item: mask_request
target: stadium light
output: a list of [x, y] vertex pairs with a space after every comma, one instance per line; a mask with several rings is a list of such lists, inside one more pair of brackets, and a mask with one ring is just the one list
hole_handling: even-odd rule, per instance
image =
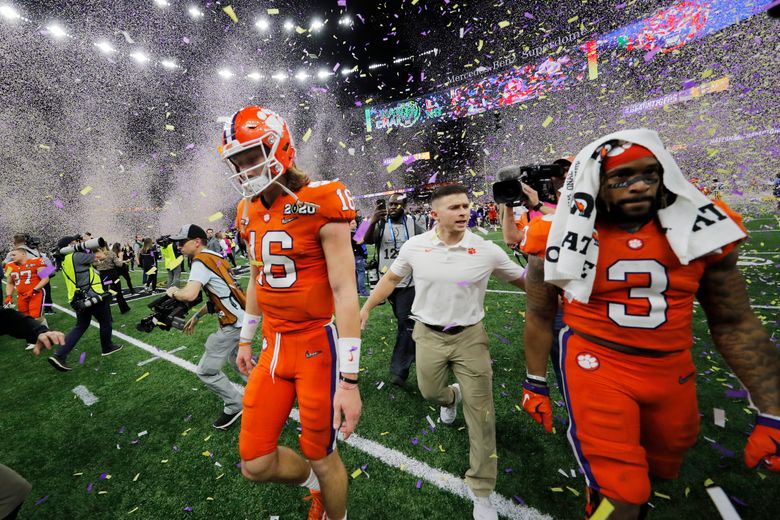
[[63, 38], [68, 35], [63, 27], [57, 23], [53, 23], [45, 27], [51, 36], [57, 39]]
[[228, 79], [233, 78], [234, 74], [231, 70], [227, 69], [222, 69], [218, 71], [218, 75], [224, 79]]
[[7, 5], [2, 5], [0, 8], [0, 16], [10, 21], [15, 20], [21, 18], [20, 13], [16, 9], [11, 6]]
[[344, 15], [339, 19], [338, 24], [344, 26], [350, 26], [354, 23], [349, 15]]
[[170, 5], [168, 1], [166, 0], [154, 0], [154, 2], [157, 6], [161, 8], [165, 8], [169, 6]]
[[254, 81], [258, 81], [262, 79], [263, 79], [263, 77], [259, 72], [255, 71], [253, 71], [247, 75], [248, 78]]
[[260, 30], [261, 31], [267, 31], [270, 26], [270, 23], [268, 19], [264, 18], [259, 18], [255, 23], [256, 28]]
[[169, 69], [169, 70], [178, 68], [178, 66], [174, 61], [167, 59], [163, 59], [160, 63], [164, 68]]
[[294, 21], [290, 20], [286, 20], [283, 25], [283, 28], [288, 32], [292, 31], [295, 27]]
[[190, 6], [188, 10], [189, 15], [194, 19], [198, 19], [204, 17], [204, 13], [198, 7], [194, 6]]
[[137, 63], [142, 64], [148, 62], [150, 58], [142, 51], [138, 50], [130, 54], [130, 57], [134, 59]]
[[342, 69], [341, 74], [344, 76], [346, 76], [356, 71], [357, 67], [356, 65], [355, 67]]
[[295, 77], [298, 81], [302, 82], [309, 78], [309, 75], [304, 71], [300, 71], [295, 74]]
[[274, 80], [281, 82], [285, 81], [287, 78], [287, 74], [282, 72], [278, 72], [271, 76]]
[[317, 76], [320, 79], [324, 79], [333, 74], [327, 70], [323, 69], [322, 69], [318, 71]]
[[100, 41], [95, 43], [95, 46], [99, 48], [104, 54], [110, 54], [117, 51], [107, 42], [105, 41]]
[[324, 22], [317, 18], [316, 18], [311, 21], [310, 31], [315, 32], [317, 32], [321, 30], [324, 26]]

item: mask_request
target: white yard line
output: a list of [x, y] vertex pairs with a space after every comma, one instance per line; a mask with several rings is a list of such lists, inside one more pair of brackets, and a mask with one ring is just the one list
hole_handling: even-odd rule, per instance
[[[137, 366], [143, 366], [150, 363], [158, 360], [161, 359], [159, 356], [154, 356], [154, 357], [141, 361], [137, 363]], [[169, 354], [172, 354], [179, 351], [183, 350], [187, 348], [186, 346], [181, 346], [176, 348], [169, 351], [159, 351], [161, 352], [165, 352]]]
[[[464, 480], [456, 476], [430, 466], [393, 449], [384, 446], [376, 442], [363, 438], [356, 434], [352, 434], [349, 440], [343, 442], [381, 461], [390, 466], [399, 468], [403, 465], [406, 472], [439, 488], [456, 495], [468, 501], [472, 500], [469, 490]], [[507, 498], [494, 492], [491, 496], [499, 514], [507, 518], [518, 520], [553, 520], [550, 516], [546, 515], [531, 507], [518, 505]], [[130, 336], [114, 330], [113, 335], [129, 343], [192, 373], [195, 373], [196, 366], [190, 362], [179, 358]], [[76, 313], [55, 303], [54, 307], [76, 318]], [[298, 409], [293, 409], [289, 416], [300, 423]], [[95, 321], [91, 321], [91, 326], [99, 328], [99, 324]]]

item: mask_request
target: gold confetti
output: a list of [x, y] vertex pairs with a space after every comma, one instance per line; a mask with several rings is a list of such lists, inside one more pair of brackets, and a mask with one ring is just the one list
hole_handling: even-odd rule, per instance
[[580, 494], [580, 492], [569, 486], [566, 486], [566, 487], [570, 492], [576, 496], [579, 496]]
[[554, 487], [549, 489], [552, 491], [555, 492], [563, 492], [563, 488], [559, 487]]
[[45, 144], [38, 144], [39, 148], [45, 150], [50, 150], [50, 146]]
[[208, 221], [211, 222], [212, 222], [216, 221], [220, 219], [224, 216], [222, 212], [216, 212], [208, 217]]
[[712, 479], [708, 478], [704, 481], [704, 486], [707, 487], [708, 487], [714, 484], [714, 482]]
[[90, 186], [86, 186], [80, 191], [81, 195], [86, 195], [92, 191], [94, 189]]
[[308, 141], [311, 137], [312, 133], [312, 129], [310, 127], [304, 134], [302, 138], [302, 140], [304, 143]]
[[548, 116], [542, 124], [542, 125], [545, 129], [553, 121], [553, 117], [552, 116]]
[[[392, 172], [398, 168], [403, 162], [403, 157], [399, 154], [388, 164], [387, 169], [387, 173]], [[389, 185], [389, 180], [388, 183]]]
[[236, 14], [234, 10], [231, 5], [230, 5], [223, 7], [223, 11], [230, 17], [233, 22], [234, 23], [238, 23], [238, 19]]
[[133, 481], [134, 482], [136, 482], [138, 479], [140, 475], [140, 473], [138, 473], [134, 476]]
[[307, 30], [297, 25], [295, 29], [298, 34], [302, 34], [307, 32]]
[[351, 478], [356, 478], [360, 475], [362, 474], [362, 470], [359, 468], [358, 468], [351, 474]]
[[508, 27], [510, 24], [510, 22], [506, 20], [502, 21], [501, 20], [498, 24], [499, 28], [503, 28], [501, 29]]
[[569, 18], [567, 22], [570, 23], [576, 22], [579, 18], [579, 16], [577, 15], [573, 16], [575, 17]]
[[136, 379], [136, 382], [139, 382], [149, 376], [150, 374], [149, 372], [145, 372], [145, 373]]
[[671, 498], [670, 496], [656, 491], [654, 493], [655, 497], [656, 496], [663, 499], [670, 500]]
[[615, 508], [611, 503], [606, 497], [602, 497], [602, 499], [597, 509], [591, 517], [591, 520], [606, 520], [611, 514]]
[[279, 14], [279, 9], [277, 8], [268, 8], [267, 10], [267, 14], [270, 15], [275, 15]]
[[129, 511], [128, 510], [128, 514], [131, 514], [138, 510], [139, 508], [137, 505], [136, 507]]

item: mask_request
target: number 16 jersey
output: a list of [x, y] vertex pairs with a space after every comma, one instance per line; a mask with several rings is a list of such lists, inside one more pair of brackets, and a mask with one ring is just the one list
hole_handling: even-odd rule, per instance
[[[319, 328], [331, 321], [334, 310], [333, 294], [328, 277], [327, 266], [319, 235], [320, 228], [331, 222], [350, 222], [356, 215], [353, 201], [348, 189], [339, 181], [310, 182], [295, 193], [301, 201], [319, 205], [315, 207], [299, 204], [288, 194], [279, 195], [270, 207], [266, 207], [261, 197], [240, 201], [237, 209], [236, 224], [247, 245], [251, 261], [261, 270], [257, 278], [249, 282], [255, 284], [256, 300], [263, 314], [264, 323], [277, 332], [304, 331]], [[339, 268], [354, 271], [354, 263]], [[245, 217], [244, 206], [248, 201], [249, 205]]]

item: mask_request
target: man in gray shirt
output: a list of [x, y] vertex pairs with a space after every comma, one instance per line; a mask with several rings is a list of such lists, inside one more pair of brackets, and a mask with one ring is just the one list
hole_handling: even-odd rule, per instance
[[[386, 208], [379, 203], [372, 217], [366, 234], [368, 241], [375, 244], [379, 260], [378, 267], [380, 276], [387, 272], [404, 243], [414, 236], [426, 231], [416, 223], [414, 218], [406, 213], [406, 194], [392, 194]], [[415, 343], [412, 337], [414, 322], [410, 318], [412, 304], [415, 296], [414, 281], [410, 274], [398, 284], [388, 298], [391, 303], [397, 322], [397, 334], [390, 365], [391, 383], [402, 387], [408, 377], [411, 364], [415, 361]]]
[[206, 386], [223, 400], [224, 406], [223, 413], [213, 424], [214, 428], [225, 430], [239, 419], [243, 411], [243, 393], [230, 380], [222, 370], [227, 362], [237, 370], [236, 361], [241, 328], [244, 319], [245, 295], [229, 272], [230, 265], [220, 254], [206, 247], [207, 235], [201, 227], [194, 225], [185, 225], [171, 239], [179, 245], [181, 252], [192, 260], [190, 274], [187, 284], [183, 289], [173, 286], [167, 289], [167, 296], [182, 301], [194, 301], [203, 288], [210, 302], [201, 308], [185, 325], [184, 334], [191, 334], [201, 317], [208, 311], [216, 313], [219, 320], [219, 328], [207, 338], [205, 351], [197, 367], [197, 375]]

